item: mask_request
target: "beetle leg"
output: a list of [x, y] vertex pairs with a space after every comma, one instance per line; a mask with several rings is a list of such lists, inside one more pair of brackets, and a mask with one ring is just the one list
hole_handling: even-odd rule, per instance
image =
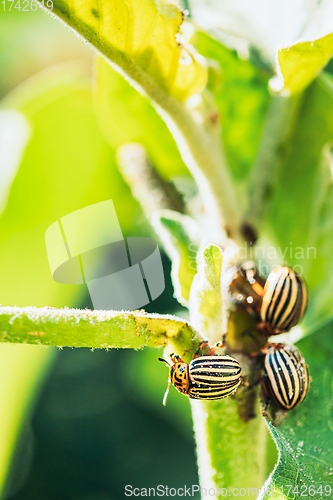
[[267, 377], [268, 376], [264, 374], [261, 376], [261, 380], [263, 391], [264, 400], [262, 403], [262, 416], [265, 417], [267, 416], [268, 412], [269, 405], [271, 401], [270, 396], [267, 390], [264, 382]]
[[251, 283], [251, 286], [254, 292], [261, 297], [263, 296], [264, 287], [260, 285], [257, 281], [253, 281], [255, 282]]
[[162, 358], [158, 358], [159, 361], [163, 362], [169, 366], [170, 368], [170, 365], [168, 361], [166, 359]]
[[218, 348], [221, 348], [225, 346], [224, 339], [225, 341], [225, 335], [224, 335], [222, 340], [213, 345], [210, 349], [208, 353], [208, 356], [213, 355]]
[[264, 322], [259, 322], [256, 326], [258, 331], [262, 334], [266, 336], [270, 336], [278, 334], [283, 332], [281, 332], [276, 330], [274, 330], [272, 326]]
[[174, 353], [172, 353], [171, 355], [170, 353], [170, 358], [175, 365], [176, 363], [179, 359], [180, 358], [179, 355], [178, 355]]
[[208, 345], [208, 340], [204, 340], [206, 341], [203, 341], [199, 347], [195, 352], [192, 359], [194, 359], [198, 357], [200, 350]]
[[262, 409], [262, 416], [265, 417], [267, 416], [267, 412], [269, 407], [270, 401], [270, 399], [267, 395]]
[[256, 268], [255, 263], [251, 261], [246, 263], [242, 266], [245, 273], [246, 278], [255, 293], [261, 297], [262, 297], [264, 288], [258, 281], [256, 278]]
[[165, 406], [167, 401], [167, 399], [169, 392], [171, 384], [172, 381], [170, 377], [169, 377], [166, 391], [163, 398], [163, 403], [162, 401], [163, 406]]
[[177, 362], [184, 363], [183, 359], [178, 354], [172, 353], [170, 356], [170, 357], [174, 364], [179, 363]]

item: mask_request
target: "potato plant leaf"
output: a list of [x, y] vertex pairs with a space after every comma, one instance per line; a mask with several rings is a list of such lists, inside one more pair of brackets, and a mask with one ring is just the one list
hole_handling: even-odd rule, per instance
[[[271, 210], [267, 212], [266, 227], [271, 223], [270, 235], [273, 231], [277, 241], [274, 252], [277, 258], [292, 266], [305, 277], [310, 290], [309, 308], [303, 323], [309, 329], [319, 322], [326, 323], [332, 316], [332, 309], [330, 305], [332, 274], [331, 256], [333, 249], [332, 232], [329, 225], [332, 202], [332, 173], [328, 155], [329, 145], [333, 139], [333, 85], [331, 76], [323, 74], [302, 95], [295, 118], [295, 125], [292, 132], [283, 146], [281, 153], [284, 159], [281, 165], [274, 195], [272, 201]], [[321, 123], [321, 127], [317, 129], [313, 127], [313, 123]], [[324, 290], [324, 296], [319, 299], [320, 294]], [[325, 291], [323, 288], [323, 280], [325, 280]], [[297, 220], [295, 224], [290, 223]]]
[[222, 261], [222, 249], [216, 245], [210, 244], [204, 250], [198, 265], [198, 272], [194, 278], [190, 293], [190, 318], [191, 322], [199, 332], [204, 339], [209, 339], [211, 344], [221, 340], [223, 331], [223, 323], [221, 273]]
[[333, 361], [332, 334], [333, 324], [331, 323], [322, 329], [300, 341], [297, 345], [308, 363], [311, 380], [310, 389], [307, 397], [301, 405], [288, 413], [287, 417], [280, 426], [276, 428], [269, 424], [269, 428], [280, 452], [280, 458], [274, 471], [265, 486], [267, 490], [265, 495], [261, 498], [276, 500], [302, 498], [331, 498], [333, 491], [333, 419], [332, 412], [333, 390]]
[[171, 130], [179, 129], [174, 136], [184, 161], [198, 183], [204, 207], [219, 227], [228, 225], [230, 236], [240, 240], [240, 213], [236, 196], [229, 173], [225, 167], [226, 159], [217, 134], [213, 132], [219, 130], [215, 103], [210, 99], [210, 106], [203, 102], [203, 110], [198, 113], [195, 109], [201, 99], [196, 98], [189, 103], [189, 97], [202, 91], [206, 85], [207, 71], [205, 59], [195, 54], [192, 49], [185, 50], [178, 33], [182, 20], [182, 15], [175, 2], [164, 0], [144, 2], [132, 0], [125, 5], [118, 6], [117, 0], [101, 3], [97, 8], [95, 3], [87, 3], [77, 0], [73, 3], [65, 0], [54, 0], [52, 12], [68, 25], [107, 59], [116, 69], [127, 77], [137, 87], [147, 94]]
[[[219, 110], [222, 125], [221, 135], [229, 165], [236, 180], [244, 178], [249, 171], [255, 158], [262, 130], [265, 115], [270, 98], [268, 88], [268, 76], [261, 72], [248, 61], [239, 57], [236, 51], [230, 50], [205, 33], [199, 32], [196, 38], [196, 49], [207, 58], [218, 61], [222, 73], [221, 84], [214, 89], [214, 93]], [[240, 196], [238, 203], [242, 201]]]
[[134, 0], [124, 3], [120, 3], [116, 0], [96, 2], [92, 0], [87, 1], [79, 0], [72, 1], [56, 0], [53, 3], [52, 13], [56, 15], [87, 40], [104, 56], [124, 71], [128, 76], [136, 81], [146, 90], [156, 87], [162, 90], [165, 94], [174, 96], [178, 100], [182, 101], [202, 90], [206, 83], [207, 73], [203, 60], [190, 49], [186, 49], [181, 43], [181, 38], [177, 37], [183, 20], [183, 15], [176, 2], [169, 0], [143, 2], [139, 0]]
[[299, 42], [289, 46], [279, 49], [278, 54], [278, 61], [283, 80], [283, 86], [281, 90], [286, 90], [292, 93], [297, 93], [302, 91], [315, 78], [322, 68], [326, 65], [333, 55], [333, 32], [323, 37], [312, 41], [307, 41]]

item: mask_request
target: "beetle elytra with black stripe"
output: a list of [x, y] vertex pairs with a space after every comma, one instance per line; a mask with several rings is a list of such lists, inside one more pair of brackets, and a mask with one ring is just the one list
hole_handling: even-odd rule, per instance
[[[267, 335], [279, 334], [288, 331], [302, 319], [306, 311], [308, 300], [308, 292], [307, 287], [303, 279], [291, 268], [287, 266], [278, 266], [273, 269], [268, 276], [263, 285], [262, 280], [256, 273], [254, 264], [250, 262], [242, 265], [242, 272], [245, 273], [247, 284], [251, 291], [247, 297], [242, 289], [240, 295], [243, 299], [242, 304], [254, 315], [259, 318], [258, 328]], [[236, 293], [241, 284], [237, 283], [236, 288]]]
[[300, 404], [305, 398], [308, 392], [310, 382], [308, 369], [304, 359], [298, 349], [294, 346], [289, 346], [280, 344], [267, 344], [264, 350], [265, 356], [263, 364], [264, 375], [263, 382], [263, 388], [265, 393], [268, 398], [272, 398], [279, 407], [287, 410], [291, 410]]
[[304, 315], [308, 304], [308, 293], [306, 285], [303, 279], [292, 269], [286, 266], [276, 266], [269, 275], [265, 283], [263, 291], [260, 313], [261, 320], [264, 325], [269, 325], [273, 331], [272, 333], [280, 333], [288, 331], [300, 321]]
[[171, 383], [178, 391], [193, 399], [201, 399], [210, 400], [221, 399], [233, 394], [241, 383], [241, 367], [237, 360], [230, 356], [226, 355], [213, 355], [216, 349], [223, 346], [223, 342], [219, 342], [212, 347], [208, 353], [208, 355], [198, 356], [199, 350], [208, 344], [204, 342], [195, 353], [192, 360], [189, 364], [183, 361], [178, 355], [174, 354], [170, 356], [173, 364], [171, 366], [164, 358], [158, 358], [170, 367], [168, 386], [163, 401], [165, 406]]

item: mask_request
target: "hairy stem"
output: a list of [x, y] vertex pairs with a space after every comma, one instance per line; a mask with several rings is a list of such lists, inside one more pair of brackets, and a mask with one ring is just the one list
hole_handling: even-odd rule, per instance
[[216, 112], [208, 124], [205, 120], [195, 118], [197, 114], [192, 111], [186, 103], [181, 102], [161, 88], [144, 69], [137, 64], [130, 56], [103, 36], [99, 30], [95, 30], [89, 23], [79, 19], [74, 10], [61, 0], [54, 0], [52, 14], [57, 16], [69, 26], [112, 64], [116, 70], [122, 73], [144, 92], [155, 105], [157, 110], [165, 121], [173, 134], [185, 162], [197, 182], [205, 209], [211, 220], [214, 220], [216, 234], [225, 226], [229, 235], [235, 239], [242, 241], [240, 234], [240, 228], [241, 218], [235, 193], [222, 149], [218, 130], [212, 133], [212, 129], [218, 129], [219, 124], [215, 119]]
[[233, 494], [233, 489], [238, 488], [237, 495], [242, 488], [246, 488], [241, 493], [242, 498], [256, 498], [262, 485], [266, 478], [266, 446], [268, 434], [264, 419], [259, 414], [248, 422], [244, 422], [239, 415], [236, 402], [231, 397], [218, 401], [205, 402], [199, 401], [193, 401], [191, 405], [196, 439], [200, 484], [203, 490], [201, 499], [214, 498], [209, 490], [213, 487], [216, 492], [215, 498], [224, 498]]
[[0, 341], [4, 342], [60, 346], [102, 348], [133, 348], [137, 349], [145, 346], [156, 347], [165, 346], [170, 341], [180, 349], [191, 350], [198, 341], [196, 333], [185, 320], [170, 315], [148, 314], [143, 311], [124, 312], [69, 309], [57, 309], [50, 307], [39, 308], [33, 307], [0, 307]]
[[177, 212], [184, 213], [184, 202], [182, 196], [176, 189], [173, 184], [162, 179], [150, 161], [142, 145], [131, 143], [120, 147], [117, 151], [117, 158], [121, 173], [129, 186], [133, 195], [140, 204], [148, 220], [150, 221], [155, 212], [164, 209], [169, 209]]

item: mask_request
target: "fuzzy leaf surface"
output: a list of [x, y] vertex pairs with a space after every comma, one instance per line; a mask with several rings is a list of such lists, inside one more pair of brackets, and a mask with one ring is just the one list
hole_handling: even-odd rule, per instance
[[[269, 424], [269, 428], [280, 452], [279, 461], [266, 486], [273, 487], [273, 496], [268, 494], [262, 498], [278, 500], [287, 499], [293, 500], [302, 494], [302, 499], [321, 498], [320, 487], [321, 485], [323, 497], [330, 498], [333, 491], [333, 420], [332, 416], [333, 396], [333, 363], [332, 334], [333, 324], [331, 323], [324, 328], [300, 341], [297, 345], [309, 366], [309, 372], [312, 380], [307, 398], [300, 406], [289, 412], [286, 418], [280, 426], [276, 428]], [[309, 490], [311, 484], [313, 489]]]
[[176, 2], [169, 0], [143, 2], [139, 0], [120, 1], [114, 0], [97, 2], [93, 0], [76, 0], [72, 1], [62, 0], [55, 0], [53, 4], [52, 13], [56, 15], [94, 46], [100, 53], [148, 90], [157, 87], [165, 94], [170, 95], [181, 101], [202, 90], [206, 83], [207, 76], [204, 61], [178, 43], [176, 38], [183, 20], [183, 15]]
[[279, 49], [278, 54], [278, 60], [283, 79], [283, 88], [293, 93], [297, 93], [301, 91], [310, 84], [312, 80], [316, 77], [320, 70], [326, 65], [333, 55], [333, 32], [321, 38], [311, 41], [299, 42], [289, 46]]
[[41, 308], [29, 307], [24, 308], [12, 307], [0, 307], [0, 341], [7, 342], [77, 347], [116, 348], [140, 348], [145, 346], [156, 347], [165, 345], [169, 337], [189, 336], [189, 340], [194, 340], [195, 334], [186, 321], [170, 315], [148, 314], [143, 311], [124, 312], [69, 309], [60, 310], [48, 307]]

